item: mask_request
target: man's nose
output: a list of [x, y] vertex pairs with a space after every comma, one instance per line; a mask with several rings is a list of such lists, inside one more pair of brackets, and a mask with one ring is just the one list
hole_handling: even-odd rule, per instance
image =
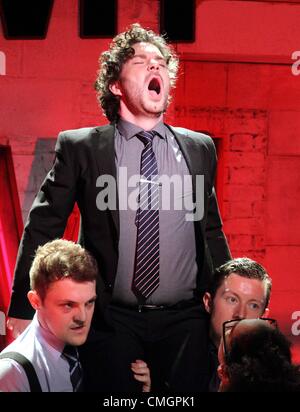
[[244, 305], [240, 304], [235, 310], [233, 316], [234, 319], [242, 319], [247, 318], [247, 309], [246, 305]]
[[154, 70], [158, 70], [159, 69], [159, 65], [158, 61], [154, 60], [156, 59], [151, 59], [148, 66], [148, 70], [150, 71]]
[[76, 321], [85, 322], [85, 321], [87, 317], [86, 310], [85, 306], [81, 306], [83, 307], [78, 307], [75, 315], [74, 318]]

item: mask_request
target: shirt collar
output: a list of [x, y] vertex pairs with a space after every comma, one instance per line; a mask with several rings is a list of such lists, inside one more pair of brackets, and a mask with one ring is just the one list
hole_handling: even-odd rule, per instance
[[[118, 121], [117, 126], [119, 133], [127, 140], [129, 140], [144, 130], [141, 127], [127, 121], [121, 118]], [[160, 138], [166, 140], [166, 128], [163, 122], [164, 121], [159, 121], [153, 128], [152, 130], [154, 130]]]

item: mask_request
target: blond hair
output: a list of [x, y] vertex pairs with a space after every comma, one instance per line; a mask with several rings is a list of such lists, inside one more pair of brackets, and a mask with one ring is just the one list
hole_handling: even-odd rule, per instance
[[29, 273], [31, 289], [36, 291], [38, 293], [42, 300], [45, 298], [47, 290], [52, 282], [65, 278], [70, 278], [77, 282], [86, 282], [96, 280], [98, 272], [97, 263], [90, 253], [74, 242], [61, 239], [57, 239], [38, 247]]

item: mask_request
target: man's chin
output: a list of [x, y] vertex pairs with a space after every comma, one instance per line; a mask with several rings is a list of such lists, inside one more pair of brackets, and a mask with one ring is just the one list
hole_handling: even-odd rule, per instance
[[158, 117], [163, 114], [166, 110], [167, 106], [160, 103], [161, 104], [158, 104], [154, 102], [150, 103], [152, 104], [147, 105], [147, 107], [145, 107], [146, 111], [148, 115], [152, 115], [154, 117]]
[[69, 338], [68, 344], [72, 346], [79, 346], [83, 345], [86, 341], [87, 337], [82, 338], [70, 339]]
[[87, 338], [87, 334], [83, 334], [79, 336], [69, 336], [68, 339], [68, 344], [74, 346], [80, 346], [84, 344], [86, 342]]

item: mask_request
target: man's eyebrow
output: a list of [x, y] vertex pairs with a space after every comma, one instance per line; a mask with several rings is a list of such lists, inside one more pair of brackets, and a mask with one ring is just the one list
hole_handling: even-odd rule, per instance
[[68, 303], [75, 304], [76, 302], [69, 299], [61, 299], [57, 301], [59, 304], [64, 304]]
[[87, 301], [87, 302], [91, 302], [96, 300], [97, 299], [97, 295], [94, 296]]
[[[226, 293], [230, 293], [239, 298], [240, 298], [240, 295], [237, 293], [228, 288], [223, 291], [222, 295], [223, 297]], [[249, 301], [264, 302], [264, 299], [262, 299], [251, 297], [253, 298], [248, 299], [248, 303]]]
[[225, 293], [230, 293], [238, 297], [239, 297], [239, 295], [230, 289], [228, 288], [227, 288], [223, 291], [222, 295], [227, 294]]
[[[77, 304], [78, 302], [68, 299], [60, 299], [59, 301], [58, 299], [58, 304], [67, 304], [65, 303], [72, 304]], [[85, 302], [88, 302], [95, 301], [97, 299], [97, 295], [96, 295], [92, 297]]]
[[[132, 58], [132, 59], [135, 58], [139, 58], [146, 59], [148, 56], [144, 54], [135, 54]], [[158, 60], [162, 60], [165, 61], [165, 58], [161, 56], [157, 55], [158, 56], [154, 56], [154, 59]]]

